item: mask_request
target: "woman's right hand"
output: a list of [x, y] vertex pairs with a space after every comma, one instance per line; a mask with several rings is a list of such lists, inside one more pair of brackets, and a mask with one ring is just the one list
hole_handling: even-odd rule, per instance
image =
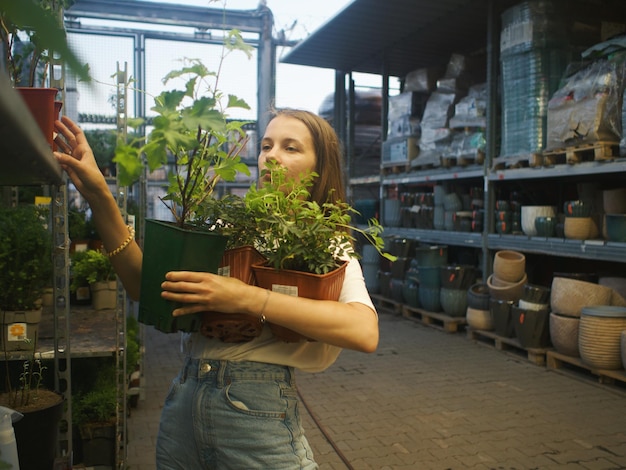
[[96, 162], [93, 152], [88, 143], [85, 135], [81, 128], [67, 116], [63, 116], [61, 121], [55, 121], [55, 129], [58, 134], [55, 141], [61, 151], [53, 152], [62, 167], [67, 173], [79, 192], [86, 198], [90, 205], [103, 195], [110, 192], [107, 183]]

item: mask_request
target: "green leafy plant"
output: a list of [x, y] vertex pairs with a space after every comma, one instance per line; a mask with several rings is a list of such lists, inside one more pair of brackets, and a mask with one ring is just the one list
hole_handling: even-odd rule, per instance
[[70, 288], [74, 293], [77, 288], [100, 281], [114, 280], [116, 275], [112, 265], [109, 259], [105, 254], [98, 250], [87, 250], [73, 253], [71, 260], [71, 281]]
[[[210, 71], [199, 59], [184, 59], [182, 68], [169, 72], [163, 80], [165, 84], [174, 79], [182, 79], [186, 82], [182, 88], [165, 91], [155, 98], [155, 106], [151, 109], [158, 114], [152, 119], [153, 127], [146, 140], [138, 146], [136, 140], [117, 146], [114, 161], [118, 163], [120, 183], [130, 185], [137, 180], [146, 166], [151, 172], [173, 161], [173, 167], [169, 173], [167, 193], [162, 199], [180, 226], [202, 224], [202, 217], [198, 214], [204, 201], [212, 197], [219, 180], [234, 181], [238, 173], [249, 174], [248, 166], [240, 160], [239, 153], [245, 144], [246, 136], [243, 126], [247, 123], [228, 119], [228, 112], [233, 109], [250, 109], [244, 101], [232, 95], [225, 96], [218, 88], [219, 68], [229, 52], [240, 49], [250, 56], [250, 47], [244, 43], [239, 32], [233, 29], [226, 37], [219, 67], [217, 72]], [[137, 127], [142, 121], [132, 121], [131, 125]]]
[[381, 254], [389, 259], [394, 260], [393, 256], [383, 252], [384, 242], [380, 235], [383, 229], [376, 219], [371, 219], [366, 230], [351, 224], [351, 217], [359, 213], [347, 203], [342, 201], [325, 203], [321, 205], [314, 201], [309, 200], [310, 190], [317, 175], [313, 172], [300, 176], [299, 181], [294, 178], [287, 178], [287, 170], [274, 162], [269, 162], [268, 167], [270, 178], [259, 187], [251, 187], [245, 195], [245, 201], [265, 242], [258, 249], [268, 259], [268, 265], [276, 269], [285, 269], [308, 272], [316, 274], [325, 274], [339, 267], [341, 263], [341, 258], [359, 256], [352, 248], [355, 241], [354, 233], [359, 233], [369, 242], [375, 246]]
[[23, 205], [12, 208], [8, 207], [0, 207], [0, 286], [0, 310], [11, 311], [38, 309], [44, 288], [50, 283], [52, 274], [51, 237], [46, 227], [47, 219], [42, 216], [42, 209], [32, 205]]
[[90, 423], [105, 423], [110, 422], [116, 418], [117, 406], [116, 372], [114, 364], [99, 364], [97, 369], [93, 369], [96, 373], [92, 383], [84, 383], [82, 388], [76, 392], [73, 402], [72, 412], [73, 414], [73, 422], [80, 426]]
[[[89, 80], [88, 66], [82, 64], [78, 58], [70, 48], [68, 44], [61, 14], [64, 9], [72, 4], [73, 0], [0, 0], [0, 37], [3, 43], [4, 58], [11, 80], [15, 86], [44, 86], [52, 56], [52, 51], [75, 73], [83, 80]], [[40, 64], [43, 64], [43, 70], [39, 77], [37, 75]], [[26, 82], [21, 78], [26, 75]]]

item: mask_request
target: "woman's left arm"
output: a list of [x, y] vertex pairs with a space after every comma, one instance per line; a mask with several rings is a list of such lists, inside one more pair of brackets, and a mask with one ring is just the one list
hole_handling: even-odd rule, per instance
[[376, 312], [368, 306], [359, 302], [343, 302], [307, 299], [274, 292], [258, 287], [248, 285], [236, 279], [207, 273], [189, 272], [171, 272], [166, 275], [166, 280], [162, 285], [162, 297], [172, 301], [188, 304], [175, 310], [173, 315], [182, 315], [206, 311], [217, 311], [225, 313], [245, 313], [288, 328], [312, 339], [339, 347], [365, 352], [372, 352], [376, 350], [379, 339], [378, 320]]

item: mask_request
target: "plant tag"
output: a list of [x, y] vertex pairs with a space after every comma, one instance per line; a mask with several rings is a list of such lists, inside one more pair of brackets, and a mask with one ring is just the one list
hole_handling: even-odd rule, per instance
[[293, 296], [298, 297], [298, 287], [296, 286], [273, 284], [272, 285], [272, 291]]
[[217, 274], [221, 276], [230, 277], [231, 277], [230, 272], [231, 274], [231, 269], [230, 265], [226, 265], [228, 266], [219, 267], [218, 270]]
[[13, 323], [8, 325], [7, 341], [24, 341], [28, 339], [27, 332], [27, 323]]

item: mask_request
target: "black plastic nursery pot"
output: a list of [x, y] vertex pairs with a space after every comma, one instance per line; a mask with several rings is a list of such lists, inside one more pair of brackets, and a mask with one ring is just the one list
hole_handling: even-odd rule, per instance
[[550, 344], [549, 317], [550, 312], [547, 308], [539, 310], [524, 309], [514, 306], [511, 309], [511, 314], [513, 321], [516, 335], [522, 347], [527, 348], [547, 348]]
[[202, 320], [202, 313], [172, 317], [172, 311], [179, 305], [161, 298], [161, 285], [168, 271], [191, 271], [217, 273], [226, 248], [227, 237], [199, 229], [183, 229], [169, 222], [146, 219], [141, 286], [138, 319], [143, 324], [152, 325], [157, 329], [166, 333], [181, 331], [190, 332], [199, 330]]

